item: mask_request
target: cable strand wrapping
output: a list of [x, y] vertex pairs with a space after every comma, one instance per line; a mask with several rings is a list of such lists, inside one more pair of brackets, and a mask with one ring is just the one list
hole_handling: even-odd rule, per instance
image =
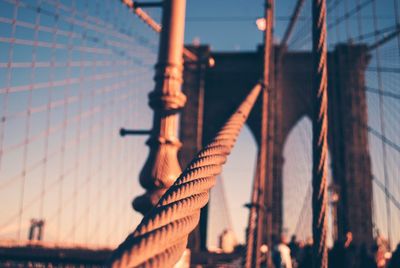
[[179, 259], [186, 247], [188, 235], [198, 225], [200, 214], [200, 209], [207, 204], [209, 197], [209, 191], [215, 184], [216, 176], [220, 174], [224, 163], [235, 143], [237, 137], [249, 114], [261, 90], [261, 85], [257, 84], [211, 142], [200, 151], [165, 194], [161, 198], [156, 206], [144, 217], [139, 225], [114, 252], [111, 261], [111, 267], [170, 267]]
[[312, 180], [313, 192], [312, 196], [313, 222], [312, 226], [314, 243], [313, 250], [313, 268], [326, 268], [328, 264], [328, 259], [326, 242], [327, 234], [327, 164], [328, 147], [327, 143], [328, 125], [327, 111], [328, 107], [327, 86], [327, 40], [326, 17], [326, 0], [313, 0], [312, 12], [313, 18], [313, 73], [314, 77], [313, 90], [313, 99], [315, 103], [313, 114], [313, 176]]

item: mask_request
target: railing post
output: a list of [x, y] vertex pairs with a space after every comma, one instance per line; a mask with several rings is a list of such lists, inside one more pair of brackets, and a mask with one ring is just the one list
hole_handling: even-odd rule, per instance
[[163, 0], [162, 25], [158, 58], [158, 63], [156, 64], [155, 85], [154, 91], [149, 94], [149, 105], [154, 110], [153, 125], [151, 135], [147, 143], [150, 149], [149, 155], [145, 164], [140, 174], [140, 183], [146, 190], [145, 194], [134, 199], [133, 204], [134, 209], [145, 214], [157, 203], [159, 199], [172, 184], [181, 172], [177, 156], [181, 144], [177, 136], [178, 116], [178, 111], [185, 105], [186, 99], [185, 95], [181, 92], [183, 61], [182, 53], [183, 49], [186, 0]]

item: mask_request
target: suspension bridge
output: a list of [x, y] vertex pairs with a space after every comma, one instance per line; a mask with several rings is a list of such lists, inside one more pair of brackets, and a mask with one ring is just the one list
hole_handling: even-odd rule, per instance
[[342, 246], [353, 253], [344, 259], [349, 267], [364, 267], [360, 261], [363, 249], [367, 248], [381, 267], [389, 267], [391, 259], [399, 258], [400, 222], [400, 0], [314, 0], [202, 1], [164, 0], [159, 2], [123, 0], [0, 0], [0, 266], [5, 267], [174, 267], [274, 267], [274, 251], [280, 237], [296, 236], [298, 244], [310, 249], [310, 263], [293, 262], [294, 267], [337, 267], [336, 245]]

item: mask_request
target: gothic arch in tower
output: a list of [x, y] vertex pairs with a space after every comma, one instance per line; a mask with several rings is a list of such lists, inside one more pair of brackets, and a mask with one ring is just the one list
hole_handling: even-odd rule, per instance
[[[337, 218], [338, 222], [338, 239], [344, 238], [347, 232], [352, 232], [356, 243], [372, 243], [372, 176], [366, 128], [362, 127], [367, 124], [367, 113], [364, 74], [369, 58], [365, 45], [339, 45], [328, 55], [329, 105], [329, 148], [331, 153], [333, 178], [339, 197]], [[235, 52], [211, 53], [207, 46], [189, 48], [199, 56], [199, 63], [185, 63], [183, 91], [189, 99], [181, 114], [180, 137], [183, 144], [180, 153], [181, 166], [185, 166], [199, 149], [213, 137], [230, 115], [259, 80], [262, 72], [262, 48], [255, 52]], [[270, 172], [266, 179], [270, 182], [269, 195], [273, 200], [266, 200], [266, 205], [272, 218], [271, 234], [280, 234], [282, 230], [282, 187], [283, 145], [290, 131], [303, 116], [310, 117], [313, 103], [311, 99], [312, 77], [312, 56], [310, 52], [289, 52], [279, 57], [280, 49], [275, 46], [272, 62], [271, 83], [269, 107], [270, 122], [269, 133], [270, 154], [268, 163], [274, 163], [269, 167]], [[207, 208], [204, 208], [199, 226], [192, 235], [189, 244], [194, 250], [205, 248], [207, 213]], [[260, 100], [253, 109], [247, 123], [259, 145], [260, 139]], [[215, 66], [209, 66], [209, 57], [214, 60]]]

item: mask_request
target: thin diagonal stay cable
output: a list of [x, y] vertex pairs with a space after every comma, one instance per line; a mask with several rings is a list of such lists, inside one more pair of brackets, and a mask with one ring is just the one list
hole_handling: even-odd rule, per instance
[[[385, 187], [386, 190], [390, 187], [389, 184], [387, 160], [387, 152], [386, 143], [381, 139], [382, 157]], [[380, 127], [380, 131], [383, 137], [385, 137], [386, 129], [384, 117], [384, 100], [382, 95], [383, 94], [379, 94], [379, 111]], [[387, 233], [389, 245], [392, 238], [391, 215], [391, 211], [390, 200], [386, 191], [386, 201]], [[382, 77], [380, 69], [381, 68], [380, 55], [380, 48], [378, 47], [375, 51], [375, 56], [376, 64], [378, 72], [376, 72], [379, 91], [382, 93], [383, 90]], [[373, 6], [372, 4], [373, 23], [374, 31], [376, 32], [378, 28], [377, 13], [376, 8], [377, 8], [376, 4], [376, 0], [372, 0]], [[375, 42], [379, 41], [378, 40], [377, 34], [375, 34]]]
[[[145, 12], [142, 8], [135, 7], [135, 2], [132, 0], [122, 0], [123, 4], [124, 4], [129, 8], [145, 23], [156, 32], [159, 33], [161, 32], [161, 25], [154, 21], [149, 14]], [[187, 49], [185, 47], [183, 50], [183, 56], [187, 58], [188, 60], [193, 61], [198, 61], [197, 56]]]

